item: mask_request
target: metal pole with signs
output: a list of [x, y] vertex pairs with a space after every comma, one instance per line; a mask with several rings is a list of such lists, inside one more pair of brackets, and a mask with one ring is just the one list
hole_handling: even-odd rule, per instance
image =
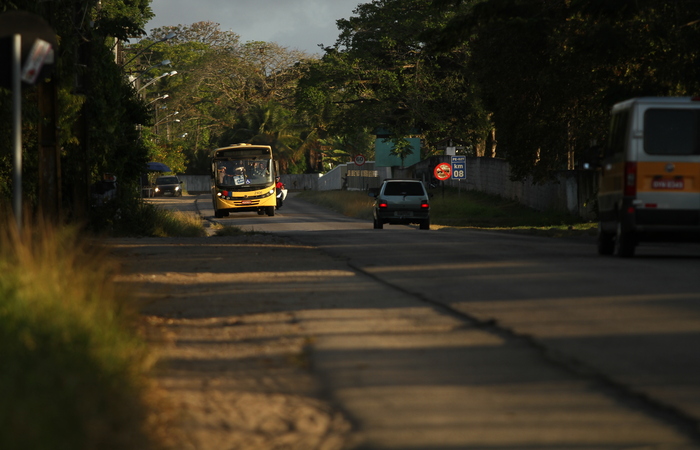
[[[450, 178], [458, 180], [466, 180], [466, 156], [462, 155], [451, 155], [452, 174]], [[461, 182], [458, 182], [458, 195], [461, 195]]]
[[12, 37], [12, 51], [11, 80], [13, 103], [13, 117], [12, 121], [13, 125], [12, 137], [13, 153], [13, 208], [16, 220], [17, 232], [21, 234], [22, 218], [22, 144], [21, 131], [22, 125], [21, 116], [22, 112], [21, 105], [21, 56], [22, 39], [20, 34], [14, 34]]
[[11, 11], [0, 14], [0, 86], [11, 89], [13, 102], [12, 111], [13, 183], [13, 208], [18, 230], [21, 233], [22, 217], [22, 139], [21, 135], [22, 121], [22, 83], [33, 86], [41, 76], [47, 74], [47, 70], [54, 64], [54, 50], [57, 46], [57, 37], [47, 22], [38, 16], [24, 11]]
[[450, 178], [452, 171], [452, 167], [450, 163], [443, 162], [436, 165], [434, 169], [434, 177], [440, 181], [441, 181], [443, 199], [445, 190], [444, 185], [444, 181]]
[[[354, 158], [354, 162], [357, 167], [360, 167], [365, 164], [366, 160], [363, 154], [357, 154]], [[360, 174], [360, 178], [361, 188], [364, 189], [364, 171], [361, 169], [359, 169]]]

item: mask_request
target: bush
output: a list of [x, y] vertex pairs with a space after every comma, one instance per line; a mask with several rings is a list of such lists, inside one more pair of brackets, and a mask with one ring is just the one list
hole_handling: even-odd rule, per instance
[[77, 228], [66, 227], [58, 228], [45, 224], [24, 228], [20, 237], [12, 223], [0, 223], [0, 318], [0, 354], [2, 358], [0, 375], [0, 449], [148, 449], [155, 445], [148, 431], [144, 429], [148, 415], [147, 374], [152, 361], [145, 345], [133, 328], [138, 317], [130, 295], [113, 282], [116, 268], [103, 251], [80, 238]]

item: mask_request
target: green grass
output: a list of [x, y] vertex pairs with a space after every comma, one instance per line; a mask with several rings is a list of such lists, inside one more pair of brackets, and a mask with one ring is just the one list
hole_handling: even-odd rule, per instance
[[41, 222], [24, 228], [20, 236], [13, 224], [6, 222], [0, 223], [0, 352], [2, 359], [0, 375], [0, 449], [111, 449], [118, 450], [155, 448], [154, 429], [149, 408], [148, 375], [153, 359], [135, 329], [139, 318], [133, 296], [114, 282], [118, 264], [109, 259], [105, 251], [86, 240], [79, 229], [68, 227], [57, 227]]
[[[586, 236], [595, 234], [596, 224], [586, 222], [575, 216], [560, 212], [550, 211], [541, 212], [527, 207], [516, 201], [475, 191], [459, 191], [452, 189], [436, 189], [431, 200], [431, 223], [433, 228], [449, 227], [460, 228], [478, 228], [554, 236]], [[373, 198], [363, 191], [303, 191], [298, 193], [298, 197], [312, 203], [327, 207], [348, 216], [372, 221], [372, 210]]]

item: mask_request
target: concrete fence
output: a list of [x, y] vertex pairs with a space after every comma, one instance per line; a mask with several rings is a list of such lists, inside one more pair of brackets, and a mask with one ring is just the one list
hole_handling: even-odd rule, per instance
[[196, 194], [207, 193], [211, 192], [211, 177], [208, 175], [178, 175], [178, 177], [183, 183], [183, 187], [184, 191], [190, 194]]
[[[565, 211], [589, 220], [595, 219], [595, 199], [597, 191], [597, 172], [580, 170], [562, 171], [556, 173], [553, 181], [534, 185], [530, 177], [522, 181], [511, 181], [509, 164], [504, 159], [480, 157], [466, 157], [466, 180], [448, 180], [444, 182], [447, 186], [457, 187], [467, 190], [475, 190], [518, 201], [527, 206], [540, 211]], [[428, 183], [439, 183], [433, 176], [433, 168], [441, 162], [450, 162], [450, 156], [435, 156], [403, 170], [395, 170], [394, 175], [421, 179]]]

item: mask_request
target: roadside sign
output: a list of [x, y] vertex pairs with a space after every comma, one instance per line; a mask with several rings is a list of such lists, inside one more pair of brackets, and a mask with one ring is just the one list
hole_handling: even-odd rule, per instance
[[450, 178], [452, 170], [452, 166], [448, 163], [444, 162], [435, 166], [434, 170], [434, 174], [435, 178], [441, 181], [444, 181]]
[[466, 156], [462, 155], [452, 156], [451, 158], [452, 172], [452, 176], [451, 174], [452, 179], [456, 179], [461, 180], [466, 179]]
[[359, 154], [355, 156], [354, 161], [357, 166], [362, 166], [365, 162], [365, 158], [363, 155]]

